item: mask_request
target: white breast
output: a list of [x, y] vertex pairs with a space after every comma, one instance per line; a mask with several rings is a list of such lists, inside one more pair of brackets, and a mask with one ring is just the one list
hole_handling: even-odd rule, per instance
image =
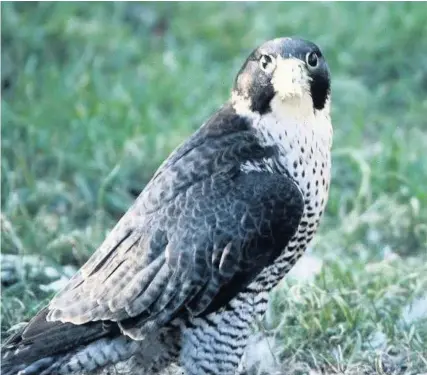
[[[259, 290], [269, 290], [279, 282], [305, 250], [314, 235], [326, 204], [329, 190], [331, 161], [330, 155], [332, 142], [332, 127], [329, 114], [329, 102], [322, 111], [314, 111], [310, 96], [303, 98], [289, 99], [285, 102], [275, 97], [271, 104], [272, 112], [263, 116], [252, 117], [253, 123], [261, 142], [266, 145], [276, 145], [279, 149], [279, 157], [277, 161], [267, 161], [272, 171], [278, 166], [293, 179], [299, 187], [304, 197], [304, 212], [299, 228], [286, 248], [274, 264], [264, 270], [255, 281], [253, 287]], [[260, 166], [248, 164], [243, 167], [244, 170], [256, 169]]]

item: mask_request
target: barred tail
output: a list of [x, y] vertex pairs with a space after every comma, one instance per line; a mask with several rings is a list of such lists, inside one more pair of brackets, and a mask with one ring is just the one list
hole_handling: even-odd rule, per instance
[[57, 375], [74, 374], [87, 371], [92, 371], [127, 359], [137, 351], [140, 344], [121, 334], [118, 326], [114, 323], [96, 322], [80, 325], [75, 325], [70, 323], [52, 322], [47, 322], [45, 318], [47, 313], [46, 309], [40, 312], [22, 331], [15, 334], [2, 346], [1, 374], [6, 375]]

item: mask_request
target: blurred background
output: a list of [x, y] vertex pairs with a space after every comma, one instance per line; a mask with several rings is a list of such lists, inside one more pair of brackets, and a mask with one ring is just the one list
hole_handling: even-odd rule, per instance
[[2, 334], [21, 320], [28, 320], [94, 251], [167, 155], [228, 98], [234, 77], [247, 55], [259, 44], [270, 38], [295, 35], [312, 40], [321, 47], [332, 73], [334, 139], [332, 188], [326, 214], [310, 250], [273, 296], [272, 310], [266, 325], [275, 332], [277, 355], [286, 374], [355, 373], [416, 374], [427, 364], [427, 32], [425, 3], [55, 3], [1, 3], [1, 83], [2, 89], [1, 166]]

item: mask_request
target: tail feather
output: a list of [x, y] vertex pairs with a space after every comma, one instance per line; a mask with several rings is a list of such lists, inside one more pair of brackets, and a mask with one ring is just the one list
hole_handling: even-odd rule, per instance
[[139, 344], [120, 334], [120, 330], [116, 323], [110, 322], [93, 322], [81, 325], [75, 325], [70, 323], [50, 322], [46, 321], [47, 309], [43, 309], [26, 327], [7, 340], [2, 347], [1, 373], [5, 375], [22, 374], [38, 374], [42, 375], [59, 374], [71, 374], [83, 371], [91, 371], [129, 358], [138, 348]]

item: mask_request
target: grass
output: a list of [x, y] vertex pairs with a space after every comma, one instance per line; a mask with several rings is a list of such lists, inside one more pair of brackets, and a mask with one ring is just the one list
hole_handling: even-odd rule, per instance
[[[159, 163], [227, 98], [233, 78], [246, 55], [261, 41], [282, 35], [298, 35], [320, 44], [332, 70], [334, 139], [332, 189], [325, 218], [312, 246], [314, 254], [323, 261], [322, 271], [309, 284], [286, 280], [273, 297], [275, 328], [285, 373], [300, 374], [314, 371], [328, 373], [376, 373], [419, 374], [427, 363], [427, 316], [407, 321], [403, 319], [411, 304], [424, 297], [427, 289], [427, 159], [424, 154], [427, 141], [427, 31], [425, 27], [425, 4], [405, 3], [220, 3], [2, 3], [2, 134], [1, 189], [2, 254], [39, 255], [45, 264], [62, 272], [64, 265], [80, 266], [98, 245], [152, 175]], [[30, 318], [52, 293], [39, 288], [46, 278], [24, 269], [12, 285], [2, 287], [2, 335], [14, 324]], [[384, 339], [379, 347], [371, 344], [373, 335]]]

